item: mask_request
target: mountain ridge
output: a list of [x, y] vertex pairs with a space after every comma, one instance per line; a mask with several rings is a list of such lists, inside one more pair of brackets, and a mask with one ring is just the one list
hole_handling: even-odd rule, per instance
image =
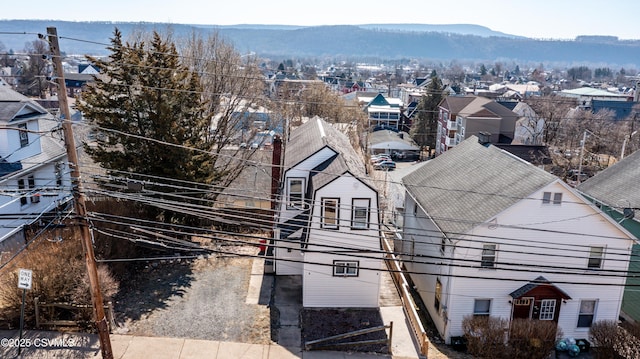
[[411, 58], [437, 61], [464, 60], [489, 62], [494, 61], [509, 61], [546, 63], [587, 64], [602, 66], [638, 67], [640, 63], [640, 40], [622, 40], [609, 36], [580, 36], [573, 40], [542, 40], [501, 33], [482, 26], [469, 24], [436, 25], [422, 24], [382, 24], [311, 26], [247, 24], [233, 25], [197, 25], [137, 22], [78, 22], [47, 20], [0, 20], [0, 27], [4, 36], [0, 36], [0, 41], [8, 48], [20, 53], [26, 43], [37, 39], [36, 33], [45, 33], [48, 26], [57, 26], [61, 49], [68, 54], [108, 55], [106, 48], [116, 26], [126, 37], [137, 30], [165, 30], [169, 27], [177, 37], [187, 36], [194, 31], [204, 34], [215, 31], [228, 40], [242, 53], [252, 52], [264, 57], [285, 58], [309, 57], [376, 58], [384, 60], [405, 59]]

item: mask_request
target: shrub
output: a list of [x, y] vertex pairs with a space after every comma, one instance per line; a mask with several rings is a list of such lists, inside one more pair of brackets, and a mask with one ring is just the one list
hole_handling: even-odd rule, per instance
[[[601, 347], [595, 348], [596, 353], [598, 353], [598, 358], [604, 358], [613, 355], [612, 358], [622, 358], [635, 359], [640, 358], [640, 339], [638, 336], [640, 333], [640, 326], [636, 323], [632, 323], [626, 322], [619, 326], [613, 321], [607, 321], [606, 323], [596, 322], [590, 331], [590, 334], [593, 333], [592, 340], [596, 337], [605, 344]], [[612, 344], [612, 349], [606, 346]]]
[[[14, 262], [3, 268], [0, 277], [0, 315], [7, 319], [11, 325], [18, 326], [22, 301], [22, 290], [17, 288], [19, 268], [31, 269], [33, 273], [32, 282], [32, 289], [26, 291], [25, 312], [25, 322], [27, 326], [35, 324], [35, 317], [34, 298], [38, 297], [38, 302], [53, 303], [68, 303], [82, 305], [91, 305], [91, 296], [88, 283], [88, 278], [82, 246], [79, 240], [69, 238], [59, 242], [42, 241], [34, 243], [13, 260]], [[113, 278], [106, 267], [98, 267], [98, 274], [104, 301], [111, 300], [118, 290], [118, 284]], [[72, 320], [90, 322], [94, 312], [90, 310], [72, 312]]]
[[594, 348], [596, 354], [596, 358], [601, 359], [608, 359], [617, 357], [615, 349], [619, 341], [619, 328], [617, 322], [613, 320], [600, 320], [602, 321], [597, 321], [592, 324], [589, 331], [589, 338]]
[[640, 340], [640, 323], [636, 322], [629, 322], [627, 321], [622, 323], [622, 327], [630, 334], [636, 338], [636, 339]]
[[548, 358], [553, 351], [555, 346], [556, 339], [562, 336], [562, 330], [557, 327], [557, 323], [553, 321], [545, 321], [526, 319], [514, 319], [511, 323], [510, 327], [508, 345], [509, 343], [509, 356], [513, 358], [530, 359], [543, 359]]
[[508, 324], [507, 320], [501, 318], [486, 316], [465, 316], [462, 323], [462, 326], [467, 343], [467, 349], [469, 353], [479, 358], [500, 358], [506, 356], [505, 335], [505, 330]]

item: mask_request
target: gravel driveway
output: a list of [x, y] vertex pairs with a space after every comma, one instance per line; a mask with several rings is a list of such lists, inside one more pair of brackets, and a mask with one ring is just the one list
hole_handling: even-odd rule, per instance
[[[209, 259], [198, 259], [177, 269], [159, 267], [153, 270], [151, 275], [143, 275], [145, 283], [138, 284], [133, 293], [121, 295], [115, 306], [116, 316], [121, 327], [115, 332], [148, 336], [177, 337], [262, 344], [270, 342], [270, 322], [269, 309], [264, 305], [246, 304], [246, 299], [253, 258], [236, 257], [218, 258], [213, 257]], [[255, 248], [237, 248], [241, 251], [258, 252]], [[144, 303], [157, 303], [150, 307]]]

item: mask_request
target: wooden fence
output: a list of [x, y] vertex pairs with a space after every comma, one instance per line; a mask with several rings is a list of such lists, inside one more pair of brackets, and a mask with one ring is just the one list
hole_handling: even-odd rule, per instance
[[[43, 303], [39, 302], [38, 297], [34, 298], [35, 312], [36, 328], [47, 327], [55, 328], [60, 327], [76, 327], [80, 324], [74, 320], [64, 320], [56, 319], [59, 309], [70, 311], [93, 310], [93, 306], [89, 305], [81, 305], [66, 303]], [[104, 307], [110, 331], [115, 327], [115, 323], [112, 302], [108, 302]]]
[[384, 233], [382, 233], [382, 242], [386, 260], [385, 261], [400, 295], [405, 313], [409, 321], [411, 328], [419, 347], [420, 354], [427, 358], [430, 343], [428, 337], [416, 310], [416, 305], [409, 291], [409, 285], [402, 270], [402, 267], [399, 260], [393, 252], [393, 249]]

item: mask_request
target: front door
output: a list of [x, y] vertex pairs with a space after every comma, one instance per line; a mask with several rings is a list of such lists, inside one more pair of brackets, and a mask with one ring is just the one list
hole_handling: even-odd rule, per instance
[[531, 319], [532, 312], [534, 301], [534, 297], [522, 297], [524, 298], [513, 299], [512, 303], [513, 307], [513, 316], [512, 314], [513, 319]]

